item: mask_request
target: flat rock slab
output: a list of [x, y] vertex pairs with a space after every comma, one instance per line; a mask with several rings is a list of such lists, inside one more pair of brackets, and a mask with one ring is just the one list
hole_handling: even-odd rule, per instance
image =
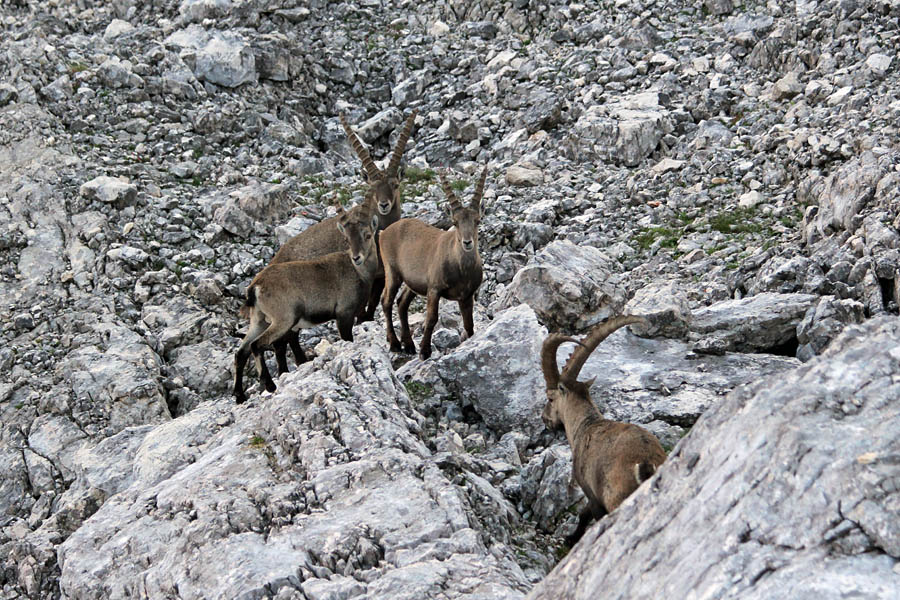
[[771, 351], [789, 342], [796, 337], [796, 330], [808, 310], [819, 302], [819, 296], [810, 294], [782, 294], [771, 292], [766, 292], [737, 300], [728, 300], [692, 311], [690, 338], [696, 341], [698, 350], [711, 353], [727, 351], [752, 352], [762, 352]]
[[900, 321], [892, 316], [849, 327], [822, 356], [796, 369], [740, 388], [704, 415], [653, 478], [610, 515], [591, 527], [569, 555], [528, 595], [531, 600], [593, 600], [601, 589], [605, 598], [692, 598], [793, 599], [896, 598], [900, 577], [895, 565], [900, 557], [900, 490], [896, 484], [900, 423]]

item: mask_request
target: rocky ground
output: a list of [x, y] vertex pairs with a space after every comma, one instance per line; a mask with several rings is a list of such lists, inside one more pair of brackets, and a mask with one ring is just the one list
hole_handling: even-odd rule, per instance
[[[113, 0], [0, 1], [0, 468], [0, 598], [461, 598], [586, 597], [601, 586], [613, 597], [848, 597], [892, 598], [899, 585], [900, 332], [896, 327], [900, 292], [900, 3], [894, 0], [618, 2], [461, 1]], [[301, 334], [316, 359], [280, 378], [274, 395], [250, 386], [251, 401], [237, 408], [229, 391], [232, 357], [244, 324], [237, 315], [245, 287], [288, 237], [364, 193], [358, 162], [337, 119], [344, 112], [378, 159], [389, 152], [397, 127], [412, 108], [420, 112], [404, 158], [403, 214], [450, 226], [434, 170], [449, 167], [454, 187], [464, 196], [484, 163], [490, 167], [479, 241], [487, 272], [476, 303], [476, 337], [461, 343], [456, 307], [445, 305], [428, 362], [389, 355], [380, 318], [355, 328], [356, 344], [340, 342], [332, 325]], [[657, 434], [673, 457], [656, 478], [586, 536], [553, 573], [582, 497], [569, 481], [569, 446], [539, 422], [543, 393], [536, 353], [547, 330], [575, 332], [622, 310], [648, 315], [650, 326], [612, 335], [586, 364], [583, 377], [598, 376], [592, 394], [608, 417], [639, 423]]]

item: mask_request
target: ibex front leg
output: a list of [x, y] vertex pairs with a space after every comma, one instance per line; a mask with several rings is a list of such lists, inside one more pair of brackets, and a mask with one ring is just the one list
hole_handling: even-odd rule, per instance
[[429, 289], [427, 296], [427, 304], [426, 317], [422, 340], [420, 346], [420, 356], [423, 360], [429, 358], [431, 354], [431, 339], [433, 331], [438, 319], [438, 312], [440, 297], [439, 292], [435, 289]]
[[458, 301], [459, 307], [463, 322], [464, 330], [464, 334], [463, 341], [470, 338], [474, 335], [473, 312], [474, 296], [469, 296], [469, 297]]

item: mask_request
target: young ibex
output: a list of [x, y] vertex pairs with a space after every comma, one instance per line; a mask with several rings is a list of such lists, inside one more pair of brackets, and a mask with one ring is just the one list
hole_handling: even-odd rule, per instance
[[[551, 334], [544, 341], [541, 354], [541, 363], [548, 401], [542, 413], [544, 424], [551, 429], [564, 428], [573, 456], [573, 475], [589, 501], [587, 507], [580, 512], [577, 529], [565, 540], [571, 547], [581, 538], [592, 517], [598, 519], [617, 508], [642, 482], [649, 478], [666, 459], [666, 453], [655, 436], [637, 425], [606, 420], [591, 401], [589, 389], [593, 381], [577, 382], [578, 374], [589, 356], [604, 339], [617, 329], [626, 325], [645, 322], [643, 318], [629, 315], [616, 317], [596, 325], [582, 342], [560, 334]], [[567, 341], [579, 344], [568, 360], [561, 375], [557, 368], [556, 357], [560, 344]]]
[[[266, 367], [262, 349], [285, 335], [295, 327], [308, 328], [336, 318], [341, 339], [353, 341], [352, 328], [358, 309], [368, 300], [378, 264], [375, 236], [378, 222], [375, 215], [363, 209], [351, 213], [343, 212], [338, 215], [336, 227], [347, 240], [350, 249], [307, 260], [271, 264], [262, 270], [247, 287], [246, 300], [240, 314], [250, 317], [250, 327], [235, 356], [234, 392], [238, 403], [246, 401], [242, 383], [243, 370], [250, 353], [253, 353], [260, 378], [268, 392], [275, 391], [275, 385]], [[295, 351], [299, 351], [298, 363], [307, 360], [298, 342]]]
[[468, 207], [463, 207], [444, 176], [440, 176], [443, 189], [448, 199], [454, 228], [446, 232], [416, 219], [402, 219], [381, 232], [379, 248], [385, 274], [385, 288], [382, 297], [382, 306], [386, 321], [387, 336], [391, 351], [400, 351], [400, 345], [393, 326], [392, 305], [402, 283], [407, 284], [397, 303], [404, 352], [414, 353], [415, 349], [408, 322], [409, 305], [416, 294], [426, 296], [427, 311], [420, 351], [421, 358], [426, 359], [431, 355], [431, 338], [438, 316], [439, 299], [444, 298], [458, 301], [467, 339], [473, 335], [473, 309], [474, 295], [483, 279], [482, 261], [478, 249], [478, 227], [482, 214], [481, 203], [487, 171], [485, 166]]
[[[418, 111], [414, 110], [407, 119], [397, 141], [387, 168], [382, 171], [377, 167], [366, 149], [351, 128], [344, 115], [339, 116], [352, 147], [361, 159], [366, 172], [369, 186], [362, 207], [377, 215], [379, 231], [400, 219], [401, 210], [398, 169]], [[332, 217], [315, 224], [287, 241], [275, 255], [270, 264], [301, 260], [305, 260], [348, 249], [347, 241], [336, 226], [338, 217]], [[279, 375], [287, 371], [286, 348], [289, 344], [299, 365], [304, 360], [297, 333], [293, 330], [273, 343]], [[359, 321], [372, 320], [384, 285], [383, 269], [379, 266], [368, 302], [360, 307]], [[350, 212], [358, 210], [355, 206]]]

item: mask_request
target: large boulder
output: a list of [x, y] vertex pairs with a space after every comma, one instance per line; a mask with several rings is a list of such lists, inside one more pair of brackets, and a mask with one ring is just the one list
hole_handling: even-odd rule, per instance
[[539, 320], [552, 331], [561, 330], [568, 331], [584, 329], [619, 312], [626, 302], [625, 291], [620, 275], [615, 272], [617, 262], [596, 248], [589, 246], [580, 246], [565, 240], [557, 240], [544, 247], [520, 270], [491, 308], [497, 311], [523, 303], [527, 304], [537, 313]]
[[728, 597], [771, 600], [805, 598], [838, 599], [861, 597], [886, 600], [895, 597], [900, 581], [896, 566], [900, 553], [900, 489], [897, 485], [896, 457], [900, 450], [900, 321], [890, 316], [847, 328], [822, 356], [795, 370], [739, 388], [702, 417], [656, 475], [610, 515], [591, 527], [576, 547], [528, 597], [534, 600], [565, 598], [573, 600], [593, 599], [603, 589], [605, 598]]
[[[321, 348], [321, 356], [280, 379], [278, 393], [223, 412], [206, 403], [206, 414], [181, 429], [176, 421], [143, 435], [140, 445], [123, 439], [123, 451], [133, 452], [136, 468], [118, 485], [132, 483], [108, 500], [59, 547], [60, 587], [64, 598], [120, 598], [143, 594], [153, 598], [176, 594], [183, 598], [233, 597], [382, 598], [521, 598], [530, 585], [509, 547], [497, 542], [488, 548], [483, 539], [498, 539], [498, 533], [479, 533], [469, 495], [443, 474], [418, 436], [421, 421], [383, 351], [341, 342]], [[467, 473], [466, 485], [509, 514], [512, 509], [487, 480]]]

